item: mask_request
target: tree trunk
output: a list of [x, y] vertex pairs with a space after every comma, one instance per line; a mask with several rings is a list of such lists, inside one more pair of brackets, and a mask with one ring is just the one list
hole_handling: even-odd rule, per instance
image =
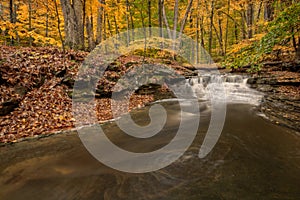
[[151, 0], [148, 0], [148, 19], [149, 33], [150, 38], [152, 35], [152, 31], [151, 16]]
[[131, 39], [133, 42], [135, 37], [134, 28], [135, 28], [134, 23], [132, 11], [130, 4], [128, 2], [128, 8], [130, 12], [129, 12], [131, 27]]
[[238, 37], [238, 29], [237, 24], [234, 24], [234, 29], [235, 43], [237, 44], [239, 42]]
[[84, 48], [84, 44], [83, 13], [83, 5], [81, 1], [82, 0], [71, 0], [73, 1], [67, 0], [59, 0], [61, 1], [61, 5], [64, 18], [64, 22], [65, 40], [66, 45], [74, 49], [82, 49]]
[[86, 21], [86, 30], [88, 37], [88, 50], [90, 51], [94, 49], [95, 47], [94, 35], [93, 30], [93, 18], [91, 15], [90, 20], [87, 16]]
[[242, 39], [246, 39], [247, 33], [246, 29], [247, 23], [247, 19], [245, 11], [241, 12], [240, 11], [241, 21], [241, 27], [242, 35]]
[[221, 55], [224, 56], [225, 56], [224, 47], [223, 40], [223, 36], [222, 21], [220, 17], [219, 17], [218, 21], [219, 29], [219, 42], [221, 50]]
[[9, 0], [9, 7], [10, 21], [12, 23], [14, 23], [14, 8], [13, 10], [14, 7], [13, 0]]
[[205, 48], [204, 35], [205, 31], [204, 33], [204, 17], [202, 17], [204, 16], [200, 17], [200, 30], [201, 44], [202, 47]]
[[52, 0], [54, 1], [56, 16], [57, 20], [57, 26], [60, 38], [62, 45], [63, 53], [65, 56], [65, 44], [63, 39], [62, 34], [60, 27], [60, 18], [58, 10], [58, 6], [56, 0]]
[[266, 0], [264, 4], [264, 20], [267, 21], [272, 21], [274, 17], [274, 9], [272, 3], [273, 5], [273, 0]]
[[129, 10], [129, 4], [128, 0], [126, 0], [126, 23], [127, 27], [126, 25], [127, 33], [126, 32], [127, 40], [127, 47], [129, 45], [130, 41], [130, 34], [129, 29], [130, 29], [129, 14], [128, 16]]
[[299, 42], [298, 47], [296, 53], [296, 60], [299, 61], [300, 61], [300, 44]]
[[[256, 18], [255, 22], [257, 25], [260, 19], [260, 17], [262, 10], [263, 1], [261, 0], [260, 4], [259, 5]], [[255, 30], [254, 28], [255, 34], [260, 33], [260, 27], [259, 26], [255, 26]]]
[[[29, 28], [29, 32], [33, 31], [32, 30], [32, 5], [31, 0], [28, 0], [28, 14]], [[29, 41], [29, 46], [32, 46], [32, 40], [33, 40], [30, 34]]]
[[210, 19], [209, 34], [208, 49], [210, 56], [212, 52], [212, 36], [213, 36], [212, 34], [214, 14], [215, 1], [213, 0], [211, 2], [211, 10], [209, 19]]
[[298, 47], [296, 53], [296, 60], [299, 61], [300, 61], [300, 42], [299, 40]]
[[254, 6], [251, 0], [248, 2], [247, 13], [246, 19], [247, 21], [248, 37], [250, 40], [253, 36], [253, 26], [254, 10]]
[[213, 23], [213, 27], [215, 31], [217, 39], [218, 40], [221, 52], [221, 55], [224, 56], [223, 46], [222, 39], [222, 32], [221, 30], [219, 34], [217, 30], [217, 29]]
[[101, 4], [105, 4], [105, 1], [103, 0], [99, 0], [100, 5], [98, 9], [97, 26], [96, 38], [96, 42], [98, 45], [101, 41], [102, 43], [103, 37], [103, 24], [104, 18], [103, 20], [104, 12], [103, 5]]
[[[13, 0], [9, 0], [9, 7], [10, 21], [12, 24], [15, 23], [15, 18], [14, 13], [15, 15], [14, 6]], [[10, 40], [12, 46], [13, 44], [14, 46], [14, 39], [12, 35], [11, 37], [11, 42]]]
[[[295, 57], [296, 55], [295, 59], [298, 61], [300, 61], [300, 36], [298, 39], [298, 43], [297, 40], [293, 34], [292, 39], [293, 46], [295, 50]], [[294, 32], [294, 30], [292, 27], [292, 32]]]
[[175, 0], [174, 11], [173, 27], [173, 38], [175, 41], [176, 37], [177, 26], [178, 20], [178, 16], [179, 12], [178, 14], [179, 6], [179, 0]]
[[45, 2], [46, 8], [46, 17], [45, 32], [45, 37], [48, 37], [49, 35], [49, 5], [48, 0], [46, 0], [46, 4]]
[[229, 15], [228, 17], [230, 10], [230, 0], [228, 0], [227, 5], [227, 12], [228, 14], [226, 20], [226, 25], [225, 40], [224, 45], [225, 45], [224, 49], [225, 53], [226, 56], [227, 50], [228, 41], [228, 37], [229, 29], [228, 31], [229, 27]]
[[81, 38], [82, 36], [81, 40], [83, 41], [82, 45], [82, 49], [85, 50], [85, 41], [84, 43], [85, 39], [84, 35], [85, 31], [85, 25], [86, 21], [85, 23], [86, 17], [86, 0], [81, 0], [82, 5], [83, 3], [82, 8], [82, 14], [83, 12], [82, 19], [82, 31]]
[[158, 22], [160, 30], [159, 31], [160, 37], [162, 37], [163, 20], [163, 2], [162, 0], [158, 0]]
[[180, 34], [182, 34], [186, 23], [187, 18], [190, 13], [192, 7], [193, 1], [194, 0], [190, 0], [186, 9], [183, 20], [182, 21], [180, 29]]
[[108, 29], [111, 37], [113, 35], [113, 31], [112, 30], [110, 21], [108, 15], [107, 14], [105, 15], [108, 26]]
[[162, 15], [164, 22], [165, 25], [168, 33], [168, 38], [172, 38], [172, 36], [170, 28], [167, 17], [165, 12], [164, 1], [162, 0]]
[[115, 33], [118, 34], [119, 34], [119, 30], [116, 18], [115, 14], [114, 16], [114, 20], [115, 28]]
[[107, 38], [107, 30], [106, 23], [107, 19], [106, 18], [106, 14], [103, 14], [103, 40], [106, 40]]
[[200, 16], [199, 10], [200, 2], [201, 1], [197, 0], [197, 5], [196, 12], [197, 10], [196, 23], [196, 64], [199, 64], [200, 59], [199, 54], [200, 50], [199, 52], [200, 48], [199, 44], [200, 42], [199, 43], [200, 36], [200, 27], [199, 27], [200, 25], [199, 20], [200, 22], [200, 18], [199, 14]]

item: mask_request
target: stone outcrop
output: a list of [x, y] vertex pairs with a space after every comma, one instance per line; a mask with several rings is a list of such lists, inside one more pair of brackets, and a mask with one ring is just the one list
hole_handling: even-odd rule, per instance
[[265, 96], [261, 105], [261, 110], [269, 119], [275, 123], [291, 128], [298, 131], [300, 130], [300, 77], [298, 72], [293, 72], [282, 71], [278, 72], [274, 72], [268, 73], [263, 76], [254, 76], [248, 79], [248, 84], [250, 84], [252, 88], [254, 88], [265, 93]]

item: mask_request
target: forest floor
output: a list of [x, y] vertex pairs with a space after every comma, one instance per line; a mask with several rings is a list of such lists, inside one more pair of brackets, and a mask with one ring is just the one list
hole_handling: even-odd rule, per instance
[[[72, 90], [75, 77], [81, 64], [88, 53], [69, 50], [64, 55], [61, 50], [54, 48], [42, 48], [16, 47], [0, 46], [1, 50], [0, 57], [0, 143], [8, 143], [21, 141], [25, 138], [29, 138], [52, 134], [62, 130], [73, 129], [75, 120], [72, 114]], [[96, 111], [98, 120], [102, 122], [113, 118], [111, 110], [111, 91], [116, 82], [114, 81], [122, 76], [129, 70], [143, 62], [150, 63], [162, 63], [166, 66], [176, 70], [180, 74], [184, 76], [192, 76], [194, 68], [189, 65], [183, 67], [180, 63], [163, 58], [166, 56], [154, 58], [144, 58], [138, 55], [121, 57], [111, 64], [104, 73], [104, 77], [99, 80], [98, 85], [98, 98], [96, 98]], [[132, 95], [130, 99], [129, 110], [139, 107], [145, 106], [146, 104], [162, 98], [170, 97], [172, 95], [163, 87], [157, 87], [156, 92], [146, 93], [140, 92]]]
[[[50, 135], [57, 132], [74, 128], [75, 120], [72, 114], [72, 90], [75, 77], [81, 64], [88, 53], [69, 50], [64, 54], [58, 48], [44, 48], [14, 47], [0, 46], [1, 50], [0, 57], [0, 143], [8, 143], [17, 142], [25, 139]], [[275, 66], [265, 66], [260, 74], [251, 74], [252, 78], [248, 81], [253, 87], [267, 94], [261, 108], [264, 113], [275, 123], [280, 124], [299, 130], [300, 109], [299, 66], [294, 64], [285, 65], [283, 64], [278, 64]], [[103, 76], [99, 81], [98, 86], [98, 94], [96, 94], [96, 111], [98, 120], [102, 122], [113, 118], [111, 110], [111, 101], [110, 97], [112, 88], [117, 83], [114, 81], [121, 77], [128, 71], [134, 67], [139, 66], [142, 62], [151, 63], [160, 63], [175, 70], [180, 74], [186, 77], [195, 75], [194, 68], [188, 64], [173, 60], [167, 55], [163, 54], [154, 58], [145, 58], [139, 55], [122, 56], [109, 65]], [[131, 96], [129, 110], [143, 106], [156, 100], [168, 97], [172, 95], [165, 87], [156, 87], [154, 91], [150, 92], [140, 91]]]

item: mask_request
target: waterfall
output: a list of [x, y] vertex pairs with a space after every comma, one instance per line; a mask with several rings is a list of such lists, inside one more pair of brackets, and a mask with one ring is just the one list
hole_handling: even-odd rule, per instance
[[[203, 101], [209, 101], [212, 97], [211, 92], [215, 93], [214, 98], [220, 98], [220, 99], [225, 97], [227, 103], [238, 103], [255, 105], [259, 105], [262, 99], [263, 94], [255, 90], [250, 88], [247, 83], [247, 77], [241, 75], [219, 74], [200, 74], [200, 75], [186, 79], [185, 87], [179, 90], [183, 92], [183, 93], [187, 91], [187, 88], [191, 88], [193, 92], [195, 97]], [[220, 94], [219, 96], [215, 94]]]

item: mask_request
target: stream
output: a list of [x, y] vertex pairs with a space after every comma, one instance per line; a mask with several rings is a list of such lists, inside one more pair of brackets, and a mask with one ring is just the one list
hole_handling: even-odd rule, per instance
[[[300, 195], [300, 134], [294, 131], [271, 123], [258, 111], [257, 107], [262, 100], [263, 94], [251, 89], [247, 86], [245, 77], [237, 75], [212, 76], [204, 75], [200, 77], [193, 77], [186, 81], [192, 88], [199, 101], [199, 106], [201, 111], [198, 132], [192, 144], [180, 158], [168, 166], [157, 171], [138, 174], [121, 172], [110, 168], [96, 160], [84, 147], [76, 131], [70, 131], [66, 133], [44, 138], [30, 140], [0, 147], [0, 200], [31, 199], [59, 199], [147, 200], [163, 200], [236, 199], [299, 199]], [[160, 104], [166, 109], [168, 116], [164, 129], [155, 136], [145, 139], [136, 139], [123, 133], [114, 121], [101, 124], [102, 128], [111, 141], [123, 149], [134, 152], [148, 152], [162, 148], [174, 138], [180, 122], [179, 113], [179, 102], [175, 99], [156, 101], [154, 104]], [[225, 123], [220, 138], [211, 152], [206, 157], [199, 159], [198, 153], [207, 131], [211, 117], [211, 109], [206, 90], [213, 82], [223, 80], [227, 98], [227, 107]], [[149, 106], [131, 111], [131, 116], [137, 124], [146, 125], [149, 121]]]

